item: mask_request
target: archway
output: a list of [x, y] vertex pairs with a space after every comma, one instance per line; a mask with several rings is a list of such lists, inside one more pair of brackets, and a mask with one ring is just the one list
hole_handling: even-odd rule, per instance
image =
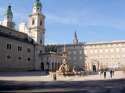
[[58, 70], [60, 66], [60, 63], [58, 63]]
[[52, 63], [52, 71], [54, 71], [54, 63]]
[[58, 66], [56, 62], [55, 65], [54, 71], [58, 70], [57, 69], [57, 65]]
[[50, 68], [50, 65], [47, 61], [47, 65], [46, 63], [47, 67], [46, 71], [47, 70], [48, 72]]
[[93, 65], [93, 72], [96, 72], [97, 70], [96, 65]]
[[44, 64], [45, 63], [41, 62], [41, 71], [44, 71]]

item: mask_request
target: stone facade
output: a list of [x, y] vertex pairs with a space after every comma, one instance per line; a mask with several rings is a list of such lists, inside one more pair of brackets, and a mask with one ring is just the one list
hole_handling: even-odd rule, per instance
[[[79, 44], [74, 46], [74, 44], [66, 45], [68, 53], [69, 63], [74, 67], [77, 69], [82, 69], [88, 71], [97, 71], [101, 69], [106, 69], [110, 68], [115, 69], [121, 69], [125, 67], [125, 42], [123, 41], [114, 41], [116, 42], [98, 43], [87, 43]], [[64, 51], [63, 50], [63, 45], [57, 45], [58, 52]]]
[[43, 69], [41, 67], [42, 58], [41, 60], [42, 55], [39, 54], [44, 53], [44, 33], [45, 35], [44, 20], [45, 16], [41, 13], [42, 9], [42, 5], [40, 1], [41, 0], [36, 0], [34, 3], [33, 7], [33, 11], [32, 15], [29, 16], [29, 23], [28, 27], [27, 24], [23, 23], [22, 22], [19, 26], [19, 31], [16, 31], [14, 27], [15, 24], [14, 23], [12, 19], [13, 19], [13, 13], [11, 9], [11, 6], [9, 5], [5, 14], [4, 20], [2, 22], [1, 20], [0, 31], [0, 67], [0, 71], [22, 71], [35, 70], [39, 70]]
[[[44, 52], [45, 54], [44, 48], [45, 47], [39, 44], [35, 44], [35, 57], [34, 55], [35, 61], [35, 70], [42, 70], [44, 68], [41, 68], [41, 64], [43, 61], [42, 60], [44, 59], [42, 59]], [[46, 60], [45, 62], [47, 62]]]
[[85, 44], [83, 48], [84, 48], [85, 62], [86, 66], [86, 70], [92, 70], [90, 71], [94, 70], [95, 67], [96, 69], [97, 70], [107, 68], [115, 68], [117, 69], [125, 67], [125, 44], [124, 40], [122, 43], [122, 41], [120, 42], [116, 41], [118, 42], [102, 43], [97, 43], [89, 44]]
[[49, 71], [53, 72], [57, 71], [62, 64], [62, 60], [65, 58], [60, 54], [58, 54], [54, 52], [52, 52], [48, 53], [42, 54], [42, 61], [44, 62], [41, 63], [41, 67], [43, 71]]
[[[77, 69], [75, 70], [79, 70], [83, 69], [84, 63], [83, 65], [84, 61], [84, 55], [83, 46], [81, 45], [67, 44], [69, 45], [66, 45], [67, 50], [68, 54], [68, 63], [72, 66], [70, 67]], [[65, 45], [57, 45], [57, 51], [60, 52], [58, 53], [63, 52], [63, 46]]]
[[34, 67], [34, 52], [35, 46], [34, 48], [33, 39], [29, 40], [27, 35], [13, 30], [2, 26], [0, 26], [0, 71], [18, 71], [23, 70], [21, 71], [30, 70], [36, 69]]

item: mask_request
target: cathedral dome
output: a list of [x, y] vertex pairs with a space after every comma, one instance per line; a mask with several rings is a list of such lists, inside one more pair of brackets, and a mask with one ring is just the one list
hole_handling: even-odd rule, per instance
[[40, 1], [41, 0], [36, 0], [33, 6], [37, 8], [41, 8], [42, 6], [42, 5]]
[[5, 16], [8, 16], [13, 17], [13, 12], [12, 14], [11, 6], [9, 5], [5, 13]]

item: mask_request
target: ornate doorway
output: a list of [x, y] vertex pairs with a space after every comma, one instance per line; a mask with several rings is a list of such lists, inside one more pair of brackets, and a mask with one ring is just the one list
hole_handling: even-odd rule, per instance
[[93, 68], [93, 72], [96, 72], [97, 70], [96, 65], [93, 65], [92, 68]]

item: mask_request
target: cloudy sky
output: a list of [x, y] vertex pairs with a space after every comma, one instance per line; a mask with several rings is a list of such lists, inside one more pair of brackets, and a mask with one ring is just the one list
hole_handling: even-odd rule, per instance
[[[41, 0], [43, 7], [43, 11], [42, 11], [46, 17], [46, 43], [72, 43], [73, 35], [74, 37], [74, 32], [76, 31], [80, 42], [89, 42], [108, 41], [121, 40], [125, 40], [125, 0]], [[12, 6], [14, 16], [14, 20], [17, 24], [17, 28], [20, 22], [27, 22], [28, 20], [28, 15], [30, 15], [32, 11], [32, 7], [34, 0], [0, 0], [0, 20], [3, 20], [4, 13], [8, 4], [11, 4]]]

